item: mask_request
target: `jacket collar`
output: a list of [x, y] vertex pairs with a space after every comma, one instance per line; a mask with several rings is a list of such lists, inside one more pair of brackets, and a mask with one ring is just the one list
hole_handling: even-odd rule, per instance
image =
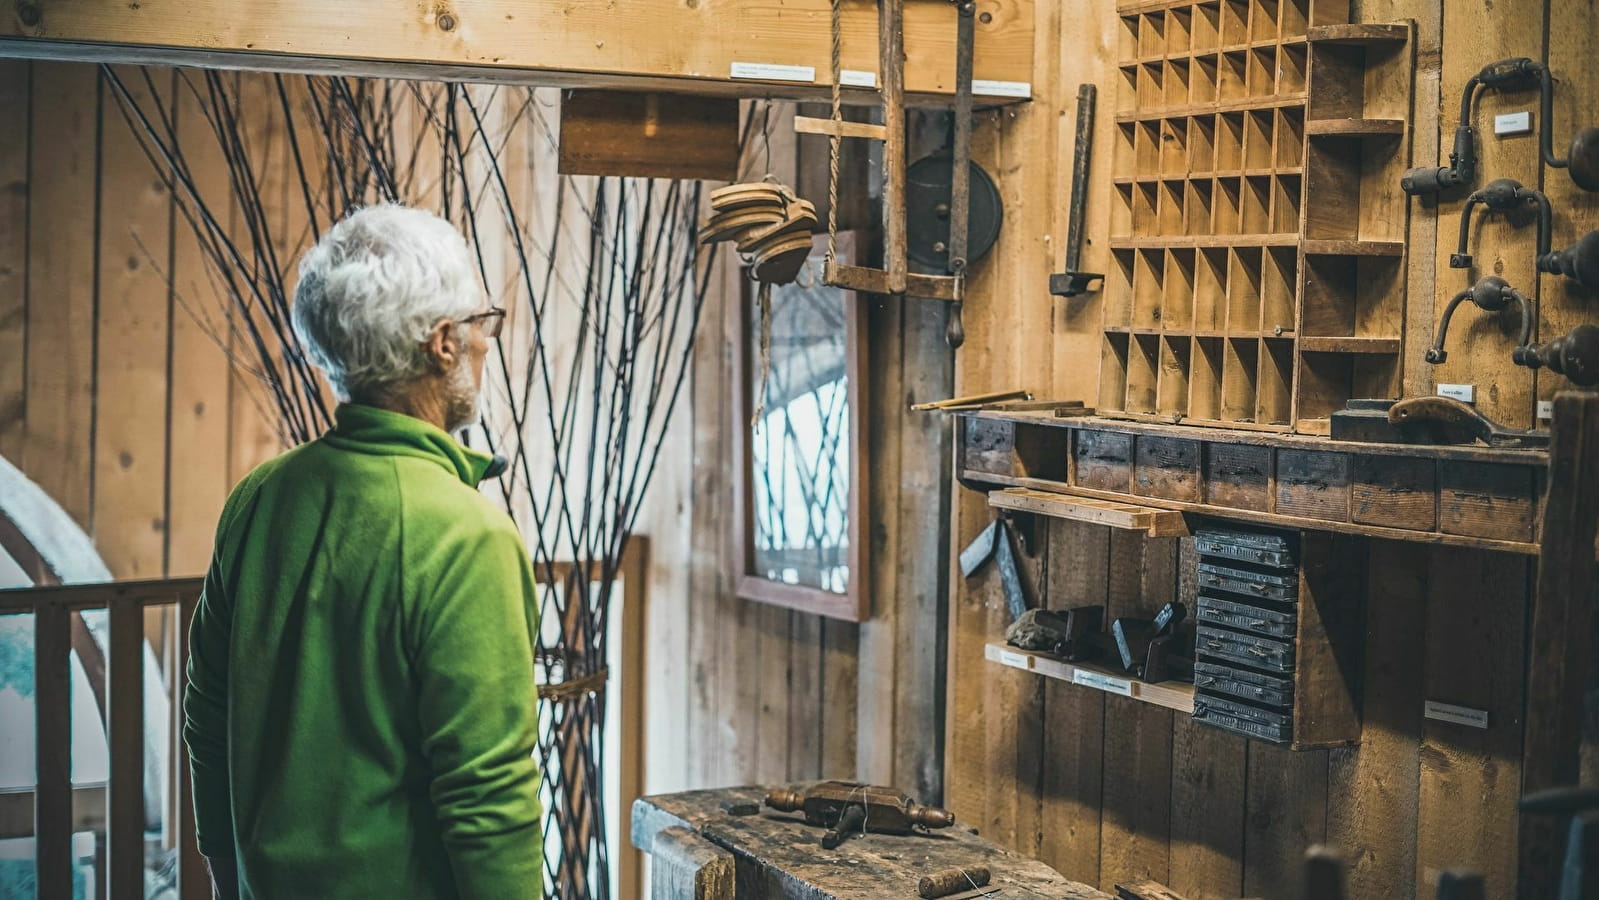
[[464, 483], [475, 488], [485, 476], [493, 460], [490, 455], [462, 446], [446, 432], [420, 419], [401, 413], [360, 404], [342, 403], [335, 410], [335, 426], [322, 439], [338, 449], [376, 454], [400, 455], [431, 460], [455, 474]]

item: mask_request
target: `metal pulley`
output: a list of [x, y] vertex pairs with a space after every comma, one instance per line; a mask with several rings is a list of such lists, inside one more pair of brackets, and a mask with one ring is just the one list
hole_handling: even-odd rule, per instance
[[[946, 149], [913, 163], [906, 172], [907, 254], [917, 264], [943, 272], [950, 267], [950, 245], [951, 199], [954, 166], [952, 152]], [[968, 227], [965, 263], [967, 267], [990, 251], [997, 239], [1003, 220], [1003, 209], [998, 189], [992, 178], [974, 162], [969, 162]]]

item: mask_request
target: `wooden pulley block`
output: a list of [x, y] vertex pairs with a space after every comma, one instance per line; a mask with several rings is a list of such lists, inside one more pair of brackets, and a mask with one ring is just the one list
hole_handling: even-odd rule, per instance
[[753, 275], [758, 281], [776, 284], [787, 284], [796, 279], [810, 255], [812, 244], [812, 236], [808, 230], [779, 239], [755, 254], [753, 262]]
[[783, 208], [792, 196], [786, 189], [773, 183], [762, 182], [729, 185], [712, 191], [710, 195], [710, 204], [713, 210], [720, 211], [763, 206]]
[[782, 206], [771, 207], [759, 206], [716, 213], [702, 222], [698, 238], [702, 244], [737, 239], [750, 230], [760, 230], [785, 221], [785, 212]]
[[780, 221], [764, 227], [750, 230], [738, 238], [737, 247], [740, 252], [757, 254], [769, 243], [778, 239], [801, 233], [808, 235], [815, 231], [817, 220], [814, 207], [809, 201], [797, 200], [789, 205], [784, 218]]

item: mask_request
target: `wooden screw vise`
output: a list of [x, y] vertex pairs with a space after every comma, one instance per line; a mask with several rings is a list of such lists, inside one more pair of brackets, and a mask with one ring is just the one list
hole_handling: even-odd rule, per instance
[[823, 839], [823, 848], [832, 849], [851, 833], [909, 834], [918, 829], [946, 828], [954, 824], [954, 816], [945, 809], [921, 805], [905, 794], [892, 788], [840, 781], [824, 781], [803, 790], [779, 789], [770, 791], [764, 801], [769, 808], [784, 812], [802, 812], [808, 823], [832, 829]]

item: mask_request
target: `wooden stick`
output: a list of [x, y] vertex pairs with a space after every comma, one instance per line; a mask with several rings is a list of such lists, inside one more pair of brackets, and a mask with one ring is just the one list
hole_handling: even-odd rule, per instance
[[945, 409], [956, 407], [971, 406], [988, 403], [1017, 399], [1030, 400], [1032, 393], [1024, 389], [1013, 390], [984, 393], [914, 404], [909, 408], [913, 411], [921, 411]]
[[887, 274], [888, 293], [904, 295], [906, 288], [907, 256], [906, 212], [904, 203], [906, 178], [905, 147], [903, 0], [880, 0], [879, 15], [880, 66], [883, 80], [883, 107], [886, 132], [883, 156], [884, 182], [883, 206], [884, 228], [884, 268]]
[[803, 116], [794, 116], [794, 128], [797, 133], [832, 135], [836, 134], [842, 138], [859, 138], [877, 140], [886, 140], [886, 130], [885, 126], [868, 123], [845, 121], [835, 123], [829, 119], [816, 118]]

